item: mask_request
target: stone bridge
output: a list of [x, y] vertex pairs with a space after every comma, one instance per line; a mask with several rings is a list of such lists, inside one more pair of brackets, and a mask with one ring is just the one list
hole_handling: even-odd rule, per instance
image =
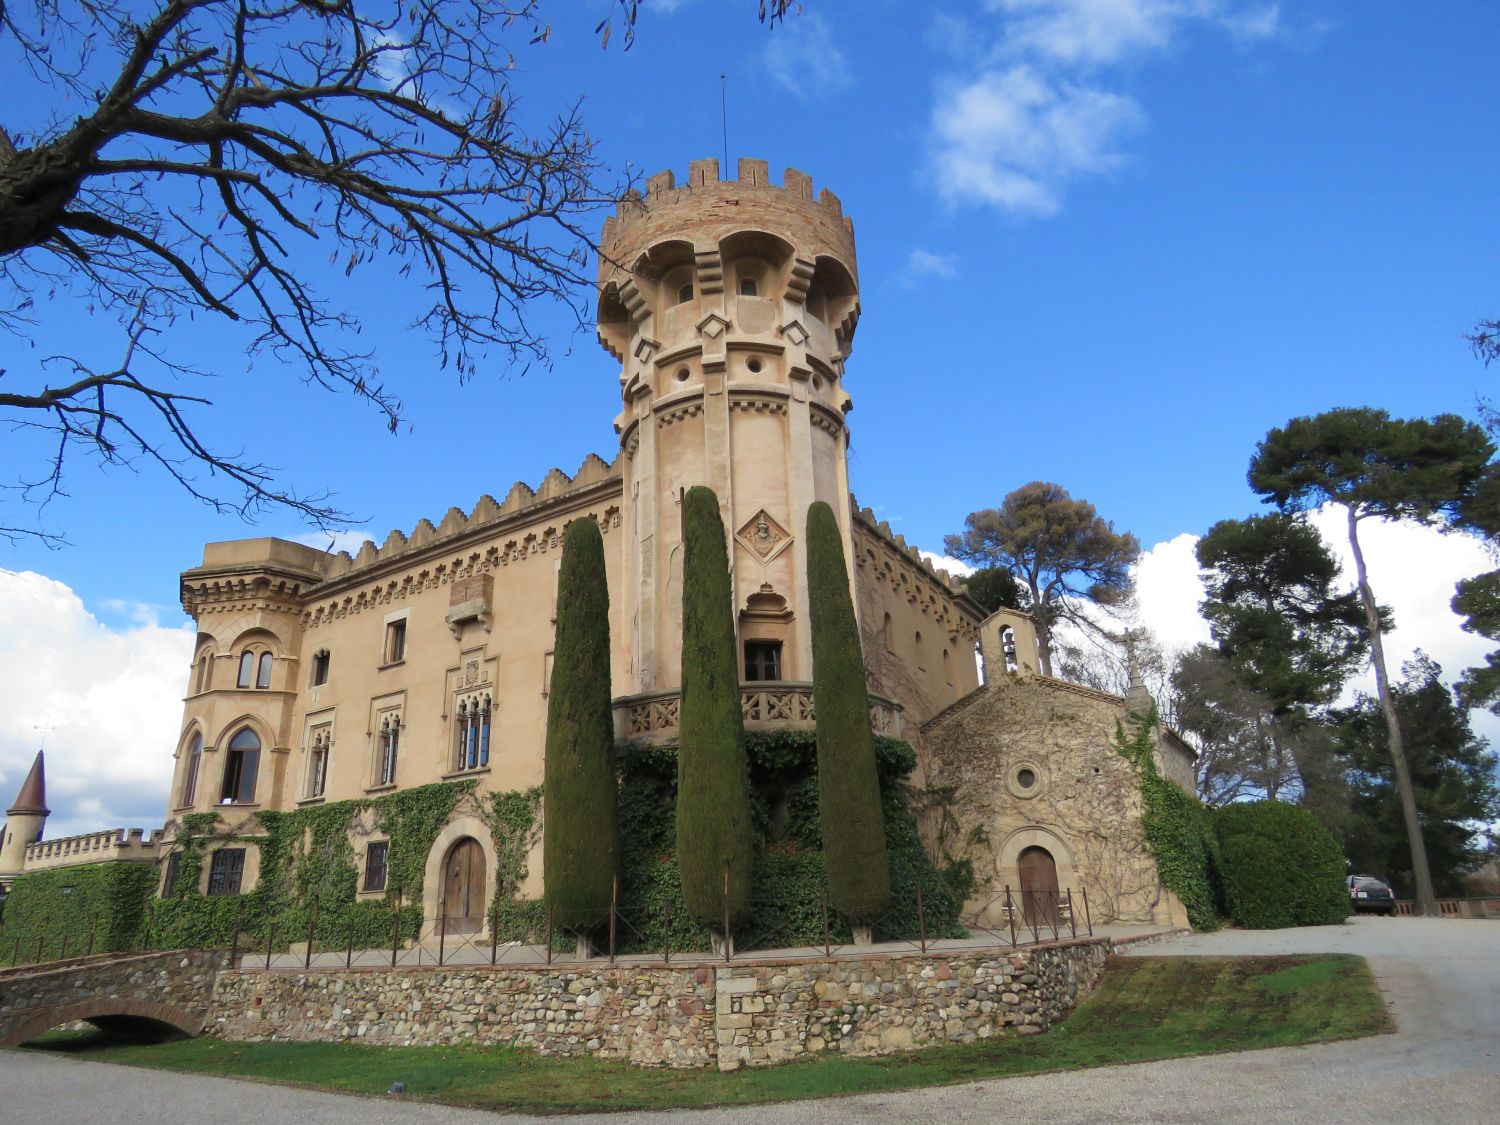
[[82, 1020], [106, 1030], [174, 1031], [191, 1037], [202, 1031], [211, 1003], [215, 977], [228, 960], [227, 950], [197, 949], [149, 953], [103, 955], [0, 971], [0, 1047], [14, 1047], [56, 1026]]

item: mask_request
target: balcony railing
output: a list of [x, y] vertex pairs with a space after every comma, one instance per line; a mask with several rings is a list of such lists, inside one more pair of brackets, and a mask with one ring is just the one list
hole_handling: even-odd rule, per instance
[[[812, 729], [816, 719], [812, 684], [807, 682], [767, 681], [741, 684], [741, 705], [743, 721], [747, 729]], [[621, 698], [614, 702], [616, 736], [622, 740], [654, 742], [670, 740], [676, 736], [680, 718], [680, 692], [676, 689]], [[874, 734], [903, 737], [902, 705], [882, 697], [871, 694], [868, 698], [871, 724]]]

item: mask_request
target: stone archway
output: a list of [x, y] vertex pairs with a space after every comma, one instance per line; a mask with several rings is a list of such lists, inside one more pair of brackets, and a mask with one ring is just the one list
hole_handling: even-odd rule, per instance
[[[457, 815], [438, 835], [431, 846], [425, 866], [422, 892], [423, 934], [435, 936], [444, 916], [445, 885], [447, 881], [447, 860], [461, 841], [468, 840], [477, 848], [482, 860], [482, 898], [478, 899], [479, 925], [472, 933], [488, 936], [487, 905], [495, 900], [498, 859], [488, 825], [476, 814]], [[475, 863], [471, 851], [468, 862]]]
[[[1023, 854], [1034, 848], [1044, 852], [1052, 864], [1053, 888], [1065, 896], [1070, 889], [1076, 897], [1082, 889], [1081, 873], [1075, 870], [1072, 850], [1059, 831], [1039, 825], [1030, 825], [1011, 832], [996, 850], [995, 870], [998, 882], [1016, 889], [1017, 898], [1024, 887], [1021, 866]], [[1021, 922], [1022, 914], [1018, 913], [1016, 921]]]

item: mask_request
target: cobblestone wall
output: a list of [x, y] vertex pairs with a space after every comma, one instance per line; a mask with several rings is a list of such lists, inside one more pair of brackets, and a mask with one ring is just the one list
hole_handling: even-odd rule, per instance
[[929, 1045], [987, 1039], [1008, 1029], [1023, 1034], [1041, 1032], [1069, 1011], [1096, 985], [1110, 944], [1101, 939], [1019, 950], [872, 956], [752, 965], [663, 967], [657, 966], [414, 969], [293, 972], [244, 970], [220, 973], [206, 1030], [229, 1040], [355, 1041], [381, 1045], [508, 1044], [547, 1054], [624, 1058], [638, 1065], [733, 1069], [771, 1064], [829, 1051], [853, 1055], [880, 1055]]

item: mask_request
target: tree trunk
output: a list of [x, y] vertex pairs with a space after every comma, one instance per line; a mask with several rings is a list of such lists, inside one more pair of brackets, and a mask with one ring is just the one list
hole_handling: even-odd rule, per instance
[[1042, 674], [1049, 677], [1053, 676], [1051, 653], [1051, 629], [1047, 609], [1042, 601], [1039, 586], [1036, 577], [1031, 575], [1028, 579], [1028, 587], [1031, 597], [1031, 609], [1038, 650], [1038, 657]]
[[1358, 518], [1354, 505], [1347, 505], [1349, 540], [1355, 561], [1359, 594], [1371, 634], [1372, 658], [1379, 701], [1387, 726], [1389, 747], [1411, 852], [1418, 914], [1437, 917], [1438, 910], [1412, 783], [1404, 748], [1404, 742], [1387, 677], [1377, 604], [1370, 586], [1357, 533]]

